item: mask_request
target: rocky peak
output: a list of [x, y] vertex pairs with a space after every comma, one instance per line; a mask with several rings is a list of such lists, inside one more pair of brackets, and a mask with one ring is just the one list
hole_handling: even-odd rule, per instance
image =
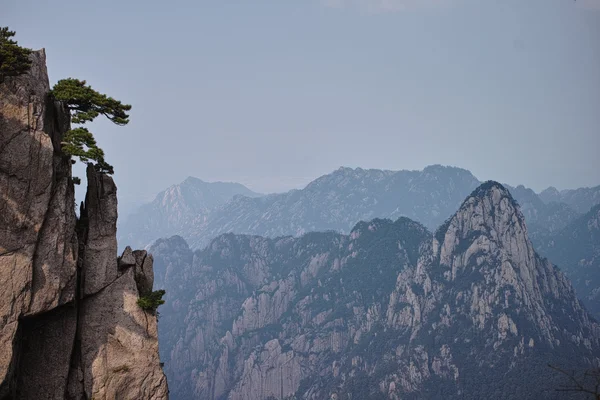
[[[436, 238], [439, 243], [439, 262], [446, 279], [460, 283], [463, 290], [456, 292], [455, 302], [463, 304], [467, 313], [482, 327], [489, 323], [490, 311], [496, 306], [502, 304], [506, 317], [512, 321], [525, 318], [529, 321], [520, 325], [515, 323], [516, 330], [534, 326], [538, 333], [536, 340], [544, 340], [549, 347], [554, 347], [567, 337], [557, 327], [560, 322], [567, 320], [593, 330], [589, 317], [580, 304], [575, 302], [569, 315], [556, 309], [552, 317], [548, 311], [554, 309], [554, 302], [575, 297], [574, 291], [566, 277], [551, 264], [537, 255], [528, 237], [524, 218], [519, 206], [506, 188], [497, 182], [489, 181], [477, 188], [464, 202], [456, 214], [437, 231]], [[593, 348], [598, 347], [598, 338], [594, 336]]]
[[[549, 262], [537, 256], [530, 243], [520, 207], [506, 188], [496, 182], [486, 182], [473, 192], [434, 237], [424, 226], [407, 218], [373, 220], [357, 223], [348, 235], [331, 232], [273, 239], [225, 233], [181, 264], [175, 253], [165, 248], [156, 263], [167, 263], [172, 271], [182, 271], [185, 279], [174, 272], [164, 283], [173, 296], [164, 313], [161, 335], [175, 397], [183, 399], [276, 399], [371, 398], [536, 398], [554, 382], [547, 362], [589, 365], [599, 362], [599, 327], [582, 308], [568, 280]], [[179, 238], [171, 242], [180, 247]]]
[[438, 229], [436, 236], [441, 245], [440, 258], [443, 265], [451, 262], [452, 255], [468, 250], [471, 246], [485, 243], [487, 249], [492, 242], [497, 247], [501, 247], [509, 251], [511, 256], [531, 257], [533, 250], [528, 238], [525, 221], [518, 204], [504, 186], [494, 181], [488, 181], [476, 188], [464, 202], [454, 216]]
[[130, 215], [119, 227], [119, 242], [132, 244], [140, 246], [145, 246], [158, 239], [180, 233], [189, 227], [193, 229], [204, 224], [209, 214], [222, 205], [236, 196], [246, 196], [250, 198], [260, 197], [259, 194], [238, 183], [220, 182], [207, 182], [194, 177], [188, 177], [183, 182], [171, 186], [157, 195], [151, 203], [145, 204]]
[[552, 202], [556, 202], [560, 201], [560, 193], [558, 189], [552, 186], [550, 186], [539, 193], [539, 196], [543, 201], [547, 203]]
[[204, 184], [205, 182], [197, 177], [189, 176], [180, 184], [183, 186], [188, 185], [192, 185]]
[[434, 176], [441, 176], [446, 175], [450, 176], [459, 177], [463, 179], [477, 181], [477, 178], [468, 170], [462, 168], [451, 166], [447, 166], [439, 164], [436, 164], [427, 166], [423, 169], [423, 173]]
[[394, 171], [385, 170], [367, 169], [359, 168], [341, 167], [331, 173], [320, 177], [308, 184], [304, 190], [309, 191], [316, 191], [321, 190], [324, 188], [332, 189], [336, 187], [344, 187], [352, 185], [354, 189], [356, 189], [355, 185], [367, 185], [370, 183], [380, 181], [394, 174]]
[[22, 76], [6, 78], [0, 86], [0, 225], [0, 280], [6, 287], [0, 294], [0, 399], [103, 399], [126, 398], [162, 400], [168, 398], [168, 389], [158, 355], [157, 316], [141, 309], [137, 304], [139, 297], [152, 290], [152, 257], [144, 252], [127, 251], [118, 261], [116, 241], [117, 203], [116, 187], [111, 177], [98, 172], [92, 166], [87, 169], [87, 194], [78, 220], [75, 214], [75, 198], [70, 159], [62, 155], [60, 147], [63, 134], [69, 129], [69, 114], [65, 108], [48, 97], [49, 85], [45, 62], [44, 50], [32, 53], [32, 70]]

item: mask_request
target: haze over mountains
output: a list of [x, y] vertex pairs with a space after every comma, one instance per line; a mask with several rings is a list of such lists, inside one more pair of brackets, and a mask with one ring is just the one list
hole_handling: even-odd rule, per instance
[[492, 181], [477, 187], [434, 234], [420, 224], [403, 216], [395, 221], [378, 219], [357, 223], [348, 235], [334, 232], [308, 233], [297, 238], [283, 237], [272, 239], [256, 236], [225, 234], [213, 240], [205, 249], [193, 252], [179, 236], [157, 241], [150, 249], [155, 258], [156, 284], [167, 289], [167, 303], [161, 311], [160, 333], [161, 349], [173, 399], [256, 399], [277, 398], [398, 399], [565, 398], [553, 391], [558, 381], [546, 365], [549, 361], [565, 367], [582, 368], [600, 360], [600, 328], [578, 300], [569, 280], [553, 265], [534, 251], [520, 207], [505, 187]]
[[492, 182], [482, 183], [466, 169], [433, 165], [421, 171], [392, 171], [340, 168], [311, 182], [304, 189], [262, 196], [236, 184], [213, 184], [190, 178], [167, 189], [125, 224], [129, 239], [162, 237], [149, 248], [156, 260], [156, 285], [167, 290], [160, 328], [161, 353], [174, 399], [206, 399], [327, 398], [334, 392], [338, 399], [381, 398], [551, 398], [555, 378], [546, 366], [548, 362], [576, 368], [600, 362], [600, 329], [595, 321], [600, 319], [600, 186], [560, 191], [550, 188], [538, 194], [522, 185], [513, 187]]
[[600, 321], [600, 204], [596, 204], [591, 210], [545, 240], [540, 243], [539, 251], [559, 266], [571, 279], [576, 292], [596, 318]]
[[[457, 0], [335, 0], [252, 2], [153, 1], [51, 2], [7, 0], [0, 5], [0, 114], [0, 400], [577, 400], [600, 399], [600, 140], [600, 0], [461, 1]], [[404, 170], [371, 169], [370, 165]]]
[[185, 226], [197, 224], [202, 225], [210, 213], [236, 195], [242, 195], [250, 197], [261, 196], [240, 184], [236, 183], [217, 182], [209, 183], [193, 177], [189, 177], [179, 184], [174, 185], [159, 193], [152, 202], [141, 206], [127, 217], [126, 223], [120, 222], [119, 227], [119, 242], [137, 246], [144, 246], [162, 236], [168, 236], [181, 233], [181, 229]]
[[[600, 294], [598, 215], [600, 186], [561, 191], [550, 188], [538, 194], [527, 187], [482, 183], [466, 169], [433, 165], [421, 171], [390, 171], [342, 168], [316, 179], [301, 190], [261, 196], [239, 185], [226, 186], [189, 179], [164, 191], [139, 214], [152, 223], [140, 226], [126, 223], [130, 238], [165, 236], [150, 247], [156, 261], [156, 285], [167, 290], [160, 328], [161, 351], [174, 399], [244, 399], [287, 398], [321, 399], [335, 392], [339, 400], [358, 393], [364, 398], [481, 398], [491, 393], [503, 398], [552, 397], [546, 390], [555, 380], [545, 364], [591, 365], [598, 360], [599, 329], [594, 318], [600, 318]], [[574, 288], [556, 265], [573, 280]]]
[[[377, 217], [394, 219], [405, 216], [421, 223], [433, 231], [457, 209], [464, 198], [481, 182], [465, 169], [432, 165], [421, 171], [390, 171], [371, 169], [340, 168], [309, 183], [304, 189], [269, 195], [262, 197], [239, 184], [221, 183], [207, 183], [193, 177], [160, 193], [153, 202], [142, 207], [118, 226], [120, 242], [144, 247], [159, 238], [178, 234], [185, 238], [192, 248], [200, 248], [208, 244], [214, 237], [227, 232], [275, 237], [285, 235], [300, 235], [306, 232], [332, 230], [346, 233], [359, 221]], [[516, 187], [507, 186], [521, 206], [529, 225], [531, 238], [535, 241], [561, 229], [600, 201], [600, 186], [559, 192], [548, 188], [539, 195], [521, 185]]]

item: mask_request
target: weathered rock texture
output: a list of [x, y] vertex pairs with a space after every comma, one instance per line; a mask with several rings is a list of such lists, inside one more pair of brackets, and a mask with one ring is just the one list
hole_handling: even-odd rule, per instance
[[156, 275], [167, 290], [168, 301], [161, 315], [161, 345], [173, 398], [251, 400], [296, 398], [301, 399], [500, 399], [566, 398], [553, 390], [562, 382], [546, 365], [551, 362], [566, 368], [583, 368], [598, 365], [600, 354], [600, 328], [580, 304], [568, 279], [553, 264], [537, 255], [529, 239], [523, 214], [508, 190], [498, 183], [488, 181], [475, 190], [462, 204], [457, 212], [433, 234], [420, 224], [403, 217], [393, 222], [379, 219], [357, 224], [348, 236], [332, 232], [274, 239], [228, 234], [216, 238], [206, 249], [192, 253], [180, 237], [158, 241], [151, 249], [156, 259]]
[[152, 257], [143, 252], [124, 254], [124, 262], [118, 262], [116, 236], [117, 206], [116, 188], [111, 178], [87, 167], [88, 190], [79, 220], [76, 215], [71, 161], [60, 153], [61, 136], [69, 129], [69, 113], [62, 105], [50, 99], [44, 51], [34, 52], [32, 70], [26, 75], [6, 79], [0, 86], [0, 285], [0, 399], [164, 399], [168, 397], [167, 383], [159, 362], [156, 316], [139, 308], [136, 302], [140, 295], [152, 290]]

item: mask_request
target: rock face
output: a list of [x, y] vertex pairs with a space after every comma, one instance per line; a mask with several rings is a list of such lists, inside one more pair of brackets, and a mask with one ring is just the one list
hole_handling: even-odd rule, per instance
[[306, 234], [298, 238], [282, 237], [276, 239], [228, 234], [218, 237], [204, 250], [192, 253], [179, 236], [159, 241], [151, 248], [155, 256], [157, 278], [163, 282], [169, 299], [161, 313], [161, 348], [174, 399], [185, 399], [329, 399], [398, 399], [565, 398], [554, 391], [560, 381], [546, 365], [551, 362], [571, 369], [600, 365], [600, 328], [584, 309], [565, 275], [534, 251], [521, 209], [506, 188], [495, 182], [486, 182], [471, 193], [452, 217], [432, 235], [424, 226], [403, 217], [395, 221], [377, 219], [357, 224], [348, 235], [331, 232]]
[[69, 129], [69, 113], [62, 105], [50, 100], [44, 50], [32, 53], [32, 70], [26, 75], [5, 79], [0, 88], [0, 278], [3, 289], [0, 293], [0, 398], [5, 399], [165, 399], [169, 396], [166, 381], [159, 362], [156, 316], [139, 308], [136, 300], [152, 288], [152, 256], [128, 258], [129, 263], [118, 268], [116, 240], [117, 203], [116, 188], [111, 178], [88, 167], [88, 192], [78, 220], [75, 211], [75, 200], [70, 160], [60, 153], [62, 135]]

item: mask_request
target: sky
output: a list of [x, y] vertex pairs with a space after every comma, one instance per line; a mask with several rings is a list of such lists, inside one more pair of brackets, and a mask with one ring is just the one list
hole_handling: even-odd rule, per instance
[[481, 180], [491, 179], [515, 185], [520, 183], [539, 191], [551, 185], [561, 189], [600, 185], [600, 0], [219, 0], [114, 0], [92, 1], [70, 0], [0, 0], [0, 25], [16, 30], [20, 45], [46, 49], [51, 84], [64, 77], [84, 79], [96, 89], [132, 105], [130, 125], [120, 127], [101, 120], [90, 127], [114, 168], [120, 203], [131, 204], [150, 199], [159, 191], [192, 175], [207, 181], [237, 181], [259, 192], [279, 192], [298, 187], [341, 166], [389, 169], [420, 169], [433, 163], [467, 168]]

